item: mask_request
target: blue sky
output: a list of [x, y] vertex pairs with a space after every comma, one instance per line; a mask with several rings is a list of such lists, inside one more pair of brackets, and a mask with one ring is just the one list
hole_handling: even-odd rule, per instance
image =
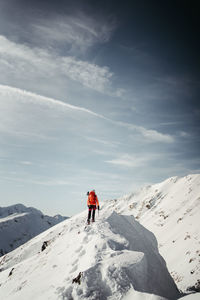
[[161, 181], [171, 176], [182, 176], [187, 174], [200, 172], [199, 140], [199, 128], [200, 109], [199, 96], [200, 84], [199, 51], [199, 22], [195, 2], [179, 1], [167, 1], [163, 4], [156, 1], [128, 1], [124, 3], [113, 1], [19, 1], [3, 0], [0, 4], [0, 172], [1, 207], [21, 202], [26, 205], [36, 207], [49, 214], [57, 214], [72, 215], [86, 208], [86, 192], [91, 189], [95, 189], [100, 200], [118, 197], [133, 191], [141, 186]]

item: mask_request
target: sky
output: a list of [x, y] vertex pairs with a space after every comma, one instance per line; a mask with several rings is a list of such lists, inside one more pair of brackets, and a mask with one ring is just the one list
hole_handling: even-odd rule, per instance
[[0, 173], [1, 207], [20, 203], [40, 209], [45, 213], [52, 215], [59, 213], [70, 217], [86, 208], [87, 190], [95, 189], [100, 201], [116, 198], [132, 192], [145, 185], [160, 182], [171, 176], [182, 176], [193, 173], [200, 173], [200, 144], [199, 140], [200, 126], [200, 103], [199, 99], [200, 85], [200, 28], [197, 1], [112, 1], [86, 0], [82, 1], [54, 0], [0, 0]]

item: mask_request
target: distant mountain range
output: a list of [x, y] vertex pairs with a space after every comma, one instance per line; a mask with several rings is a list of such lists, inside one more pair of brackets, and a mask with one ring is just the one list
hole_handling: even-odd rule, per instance
[[0, 256], [1, 256], [13, 250], [26, 242], [37, 235], [55, 225], [68, 218], [58, 215], [52, 217], [45, 215], [40, 211], [36, 209], [31, 207], [27, 207], [21, 204], [17, 204], [12, 206], [4, 207], [0, 207]]

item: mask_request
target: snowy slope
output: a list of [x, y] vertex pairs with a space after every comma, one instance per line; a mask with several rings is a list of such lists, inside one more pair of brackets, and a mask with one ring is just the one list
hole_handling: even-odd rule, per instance
[[6, 207], [0, 207], [0, 257], [4, 254], [13, 250], [26, 242], [30, 239], [54, 225], [67, 218], [59, 216], [52, 217], [43, 215], [41, 211], [31, 207], [26, 207], [21, 204], [17, 204], [12, 206]]
[[145, 187], [137, 192], [119, 199], [107, 201], [103, 204], [106, 210], [114, 210], [121, 214], [134, 215], [138, 221], [155, 234], [159, 244], [159, 251], [166, 261], [169, 270], [179, 288], [183, 291], [192, 286], [197, 285], [200, 278], [200, 174], [195, 174], [181, 178], [175, 177], [168, 179], [161, 183]]
[[[96, 222], [86, 227], [85, 222], [87, 214], [86, 211], [63, 222], [42, 233], [28, 242], [24, 245], [2, 257], [0, 263], [0, 299], [15, 300], [47, 300], [45, 299], [54, 300], [58, 299], [75, 300], [111, 300], [150, 299], [155, 300], [176, 299], [180, 296], [176, 286], [166, 267], [165, 262], [158, 252], [158, 246], [155, 236], [141, 225], [131, 216], [127, 216], [119, 215], [114, 212], [102, 210], [97, 218]], [[41, 247], [44, 241], [48, 241], [48, 247], [42, 252]], [[80, 284], [71, 282], [80, 274]]]

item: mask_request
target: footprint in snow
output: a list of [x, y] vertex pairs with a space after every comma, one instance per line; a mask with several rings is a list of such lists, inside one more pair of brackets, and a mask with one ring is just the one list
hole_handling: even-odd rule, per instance
[[86, 251], [84, 249], [80, 252], [80, 256], [81, 256], [85, 255]]
[[59, 267], [57, 265], [53, 265], [52, 268], [54, 268]]
[[83, 247], [81, 245], [79, 248], [74, 251], [77, 253], [81, 251]]
[[77, 259], [72, 262], [72, 266], [74, 266], [76, 263], [77, 265], [78, 259]]
[[88, 243], [89, 239], [88, 241], [88, 236], [86, 235], [83, 240], [83, 243]]
[[70, 274], [75, 272], [76, 270], [77, 272], [78, 267], [76, 264], [69, 272]]

